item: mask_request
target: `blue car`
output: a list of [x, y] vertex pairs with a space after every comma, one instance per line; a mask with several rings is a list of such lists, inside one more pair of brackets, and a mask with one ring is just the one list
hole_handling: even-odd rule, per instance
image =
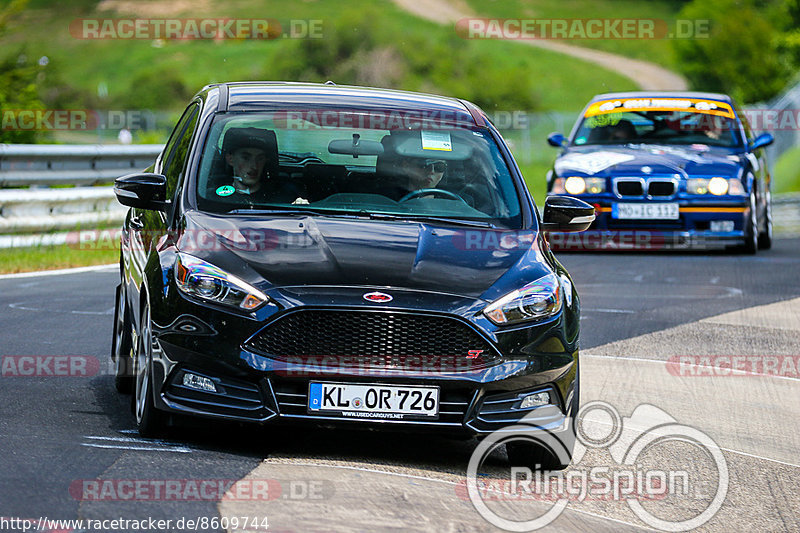
[[585, 107], [568, 138], [556, 132], [547, 137], [549, 144], [562, 149], [547, 177], [549, 195], [567, 195], [579, 198], [593, 205], [597, 216], [590, 230], [581, 234], [551, 233], [550, 242], [553, 249], [652, 249], [732, 248], [750, 254], [770, 248], [772, 239], [771, 182], [763, 149], [774, 141], [768, 133], [754, 137], [743, 114], [730, 97], [723, 94], [691, 92], [629, 92], [598, 95]]

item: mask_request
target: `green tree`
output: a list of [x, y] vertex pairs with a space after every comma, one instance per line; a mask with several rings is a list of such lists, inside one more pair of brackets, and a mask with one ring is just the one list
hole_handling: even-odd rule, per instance
[[710, 20], [710, 33], [707, 38], [700, 36], [690, 39], [675, 39], [674, 44], [682, 71], [694, 89], [728, 93], [741, 102], [756, 102], [771, 98], [783, 89], [789, 78], [791, 71], [785, 55], [780, 50], [781, 32], [775, 26], [764, 9], [758, 9], [752, 0], [695, 0], [681, 10], [678, 19]]
[[[40, 133], [29, 129], [20, 129], [17, 121], [19, 115], [15, 112], [19, 110], [44, 109], [44, 105], [39, 98], [38, 81], [41, 77], [43, 67], [27, 58], [24, 48], [14, 53], [0, 59], [0, 122], [0, 143], [33, 143], [40, 137]], [[4, 31], [7, 25], [14, 15], [21, 11], [27, 3], [27, 0], [14, 0], [0, 9], [0, 36]]]

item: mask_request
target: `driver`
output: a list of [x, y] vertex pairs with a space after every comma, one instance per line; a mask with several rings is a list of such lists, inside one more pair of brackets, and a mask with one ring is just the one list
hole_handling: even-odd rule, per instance
[[429, 159], [407, 158], [403, 161], [405, 165], [404, 170], [408, 178], [409, 191], [424, 189], [436, 188], [442, 179], [447, 167], [445, 160], [435, 159]]
[[403, 157], [399, 162], [399, 175], [400, 183], [396, 184], [395, 190], [391, 192], [391, 196], [398, 200], [409, 193], [423, 189], [435, 189], [442, 179], [447, 168], [446, 161], [439, 159], [428, 159], [412, 157]]

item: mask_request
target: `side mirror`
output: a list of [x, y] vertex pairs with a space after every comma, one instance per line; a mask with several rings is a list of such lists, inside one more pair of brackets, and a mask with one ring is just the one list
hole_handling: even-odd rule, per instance
[[561, 133], [555, 132], [547, 136], [547, 141], [550, 146], [557, 147], [563, 147], [566, 142], [566, 138]]
[[150, 210], [165, 211], [169, 204], [166, 200], [166, 178], [162, 175], [150, 173], [137, 173], [120, 177], [115, 180], [114, 191], [118, 201], [125, 206]]
[[595, 210], [593, 206], [581, 200], [567, 196], [551, 196], [546, 198], [541, 229], [545, 231], [574, 232], [583, 231], [589, 228], [595, 219]]
[[755, 138], [748, 146], [748, 151], [752, 152], [760, 148], [768, 146], [774, 142], [774, 138], [772, 134], [768, 133], [763, 133]]

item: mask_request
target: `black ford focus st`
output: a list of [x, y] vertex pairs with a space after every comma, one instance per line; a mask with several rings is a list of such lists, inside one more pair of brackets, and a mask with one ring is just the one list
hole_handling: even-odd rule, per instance
[[462, 100], [390, 90], [310, 84], [247, 82], [207, 86], [189, 104], [152, 169], [117, 179], [114, 189], [120, 202], [131, 208], [124, 222], [112, 357], [116, 361], [118, 390], [132, 393], [137, 425], [143, 436], [158, 433], [178, 414], [262, 424], [291, 423], [450, 431], [482, 436], [525, 418], [539, 430], [570, 436], [578, 402], [579, 301], [569, 275], [550, 252], [543, 230], [580, 231], [591, 225], [595, 211], [588, 204], [566, 197], [549, 198], [541, 219], [506, 144], [480, 108]]

